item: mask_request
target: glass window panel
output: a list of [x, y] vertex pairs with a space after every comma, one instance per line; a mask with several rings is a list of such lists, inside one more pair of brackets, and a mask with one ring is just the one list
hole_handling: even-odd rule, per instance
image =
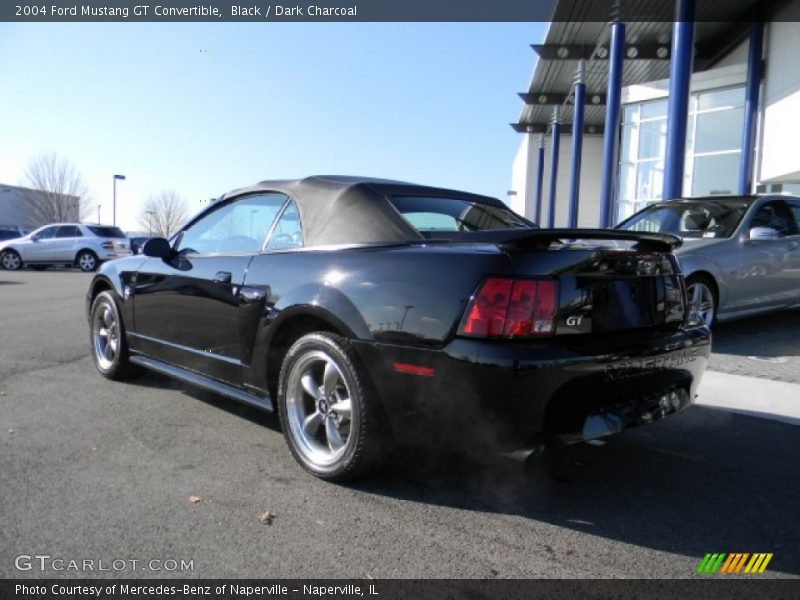
[[698, 105], [699, 110], [703, 110], [715, 108], [726, 108], [743, 107], [745, 98], [745, 91], [743, 87], [707, 92], [699, 94]]
[[665, 152], [666, 132], [666, 120], [659, 120], [657, 121], [643, 122], [639, 124], [639, 140], [638, 159], [659, 158], [663, 157]]
[[635, 213], [634, 203], [630, 202], [620, 202], [617, 206], [617, 212], [615, 222], [618, 223], [626, 219]]
[[223, 205], [205, 215], [185, 231], [180, 242], [179, 251], [185, 254], [228, 254], [257, 253], [260, 249], [265, 236], [287, 198], [281, 194], [273, 193], [246, 197]]
[[743, 121], [743, 108], [700, 114], [697, 115], [697, 127], [694, 153], [700, 153], [727, 150], [739, 150], [741, 145]]
[[299, 214], [295, 204], [292, 200], [276, 224], [269, 241], [268, 246], [269, 250], [303, 247], [303, 239]]
[[668, 101], [665, 99], [641, 104], [641, 119], [649, 119], [661, 117], [666, 118], [667, 115]]
[[623, 125], [620, 147], [620, 158], [621, 162], [630, 162], [635, 160], [637, 154], [636, 150], [633, 146], [634, 128], [638, 127], [638, 125]]
[[790, 210], [795, 220], [797, 228], [800, 229], [800, 203], [795, 203], [793, 202], [789, 204]]
[[692, 191], [692, 196], [700, 196], [720, 194], [734, 194], [737, 186], [740, 152], [727, 154], [702, 156], [695, 157], [693, 174]]
[[638, 120], [639, 105], [637, 104], [635, 105], [628, 105], [623, 107], [623, 123], [631, 123]]
[[694, 153], [695, 124], [696, 115], [690, 114], [687, 120], [686, 152], [687, 158]]
[[638, 168], [636, 190], [636, 201], [656, 200], [661, 199], [663, 190], [663, 184], [664, 164], [663, 160], [646, 162], [639, 163]]
[[800, 196], [800, 183], [782, 183], [781, 191], [797, 196]]
[[42, 230], [36, 235], [36, 239], [42, 240], [43, 239], [50, 239], [54, 237], [57, 231], [57, 227], [49, 227]]
[[636, 196], [635, 184], [636, 182], [636, 164], [629, 162], [620, 165], [619, 190], [619, 202], [629, 202], [634, 200]]

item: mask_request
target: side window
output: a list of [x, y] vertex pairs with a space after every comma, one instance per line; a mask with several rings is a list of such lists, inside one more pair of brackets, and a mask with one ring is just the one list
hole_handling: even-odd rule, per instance
[[759, 209], [752, 219], [750, 224], [750, 228], [759, 227], [768, 227], [777, 230], [783, 236], [797, 234], [797, 226], [785, 203], [781, 201], [773, 201], [765, 204]]
[[293, 201], [290, 201], [277, 223], [273, 231], [266, 249], [273, 250], [301, 247], [303, 246], [303, 239], [301, 225], [296, 205]]
[[55, 237], [60, 238], [65, 238], [82, 237], [82, 235], [79, 228], [75, 226], [60, 226], [57, 233]]
[[204, 216], [183, 232], [177, 250], [184, 255], [242, 254], [258, 253], [271, 226], [287, 199], [286, 195], [275, 193], [268, 193], [247, 196], [225, 203]]
[[791, 212], [795, 222], [797, 228], [796, 231], [800, 231], [800, 203], [793, 202], [789, 204], [789, 208]]
[[459, 224], [455, 217], [449, 215], [438, 213], [414, 212], [410, 213], [405, 213], [404, 216], [411, 224], [416, 229], [421, 232], [426, 232], [449, 231], [454, 232], [459, 230]]
[[36, 234], [36, 239], [41, 240], [52, 239], [55, 235], [57, 227], [49, 227], [45, 229]]

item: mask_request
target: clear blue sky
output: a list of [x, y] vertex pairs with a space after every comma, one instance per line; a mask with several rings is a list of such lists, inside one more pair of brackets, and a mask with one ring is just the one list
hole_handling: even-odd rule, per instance
[[176, 189], [195, 210], [203, 199], [265, 179], [334, 173], [380, 176], [469, 190], [505, 199], [519, 137], [507, 124], [517, 119], [522, 104], [516, 94], [527, 87], [535, 57], [528, 45], [542, 40], [544, 23], [489, 24], [336, 24], [276, 23], [255, 24], [0, 24], [0, 183], [20, 184], [26, 163], [37, 153], [55, 151], [79, 168], [90, 187], [95, 205], [102, 204], [102, 221], [111, 222], [112, 174], [123, 173], [128, 179], [118, 184], [118, 225], [134, 230], [141, 200], [163, 189]]

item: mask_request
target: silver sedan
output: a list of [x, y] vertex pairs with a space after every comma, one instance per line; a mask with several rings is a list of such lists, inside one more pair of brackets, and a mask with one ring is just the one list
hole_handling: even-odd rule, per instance
[[800, 198], [782, 195], [762, 196], [715, 196], [699, 198], [669, 200], [651, 205], [619, 224], [617, 228], [629, 230], [670, 233], [682, 237], [685, 243], [677, 252], [686, 280], [693, 318], [709, 326], [715, 322], [800, 306]]

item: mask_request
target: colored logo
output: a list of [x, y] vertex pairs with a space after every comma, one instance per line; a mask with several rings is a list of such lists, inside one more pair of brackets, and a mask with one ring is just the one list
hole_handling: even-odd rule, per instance
[[773, 553], [707, 553], [698, 567], [696, 572], [700, 574], [748, 574], [763, 573], [773, 556]]

